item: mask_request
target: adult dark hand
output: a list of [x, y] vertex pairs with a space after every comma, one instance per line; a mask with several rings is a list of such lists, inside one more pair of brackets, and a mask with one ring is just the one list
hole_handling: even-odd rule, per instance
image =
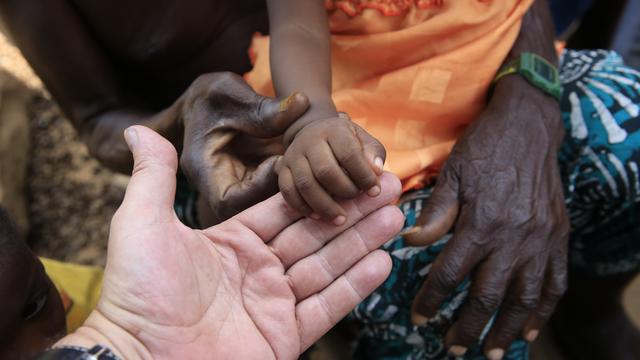
[[180, 101], [181, 117], [184, 124], [184, 132], [183, 149], [180, 160], [181, 168], [191, 183], [207, 201], [218, 221], [224, 220], [244, 209], [278, 192], [278, 179], [275, 173], [274, 166], [283, 151], [281, 136], [291, 123], [298, 119], [307, 109], [309, 105], [308, 99], [300, 93], [295, 93], [282, 101], [257, 95], [240, 76], [230, 73], [214, 73], [201, 76], [192, 85]]
[[420, 325], [434, 315], [439, 306], [465, 277], [471, 276], [472, 284], [468, 298], [446, 336], [445, 343], [455, 355], [462, 355], [467, 348], [477, 343], [485, 327], [496, 312], [500, 311], [484, 343], [485, 352], [490, 359], [500, 359], [511, 342], [521, 335], [530, 342], [534, 340], [542, 324], [548, 319], [566, 287], [567, 253], [569, 226], [557, 161], [557, 150], [563, 137], [559, 107], [557, 101], [533, 87], [520, 77], [509, 77], [497, 86], [494, 100], [475, 122], [469, 126], [454, 148], [442, 170], [433, 193], [418, 221], [422, 231], [407, 238], [414, 245], [430, 244], [445, 235], [455, 223], [455, 232], [433, 265], [428, 278], [413, 303], [413, 320]]
[[[486, 110], [466, 129], [443, 168], [431, 198], [418, 221], [422, 231], [409, 237], [410, 242], [416, 244], [430, 244], [444, 235], [455, 224], [454, 234], [432, 266], [429, 276], [413, 302], [413, 320], [418, 323], [433, 315], [440, 304], [465, 277], [471, 276], [470, 292], [445, 338], [445, 344], [454, 355], [460, 355], [477, 342], [490, 319], [500, 310], [484, 342], [484, 352], [490, 360], [501, 359], [513, 340], [522, 335], [527, 341], [534, 341], [543, 323], [549, 318], [566, 288], [569, 225], [557, 160], [557, 152], [565, 134], [558, 102], [530, 84], [522, 76], [510, 76], [498, 82]], [[513, 60], [523, 52], [535, 52], [553, 64], [557, 64], [557, 55], [553, 46], [554, 32], [547, 1], [539, 0], [534, 2], [524, 18], [519, 36], [505, 61]]]
[[400, 194], [400, 182], [388, 173], [381, 177], [381, 194], [374, 198], [363, 195], [342, 204], [350, 215], [347, 223], [339, 227], [304, 218], [286, 203], [279, 194], [214, 227], [203, 230], [193, 230], [180, 223], [173, 210], [177, 159], [175, 151], [168, 142], [147, 128], [137, 126], [127, 130], [127, 140], [134, 154], [135, 165], [124, 201], [112, 221], [102, 294], [97, 306], [83, 326], [60, 341], [56, 345], [91, 347], [103, 343], [123, 359], [294, 359], [341, 319], [358, 303], [384, 281], [392, 266], [388, 254], [377, 249], [400, 229], [404, 218], [397, 207], [389, 204]]

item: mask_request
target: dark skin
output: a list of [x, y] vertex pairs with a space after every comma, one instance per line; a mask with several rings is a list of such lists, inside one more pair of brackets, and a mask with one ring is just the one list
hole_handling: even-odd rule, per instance
[[[214, 2], [202, 0], [175, 3], [170, 1], [105, 2], [101, 3], [62, 1], [0, 1], [0, 14], [13, 39], [61, 107], [70, 118], [92, 154], [109, 168], [124, 173], [130, 173], [132, 160], [122, 135], [124, 129], [134, 124], [150, 127], [168, 139], [180, 150], [185, 142], [181, 155], [182, 169], [186, 175], [203, 175], [189, 180], [205, 196], [201, 205], [202, 226], [212, 225], [277, 192], [277, 183], [268, 178], [273, 176], [275, 163], [269, 154], [245, 156], [247, 152], [230, 152], [224, 147], [225, 160], [229, 165], [224, 171], [202, 172], [201, 166], [210, 162], [213, 146], [220, 139], [212, 131], [212, 124], [207, 120], [225, 113], [224, 123], [259, 123], [273, 119], [273, 109], [278, 109], [279, 101], [255, 95], [235, 73], [244, 73], [251, 67], [247, 52], [253, 34], [257, 31], [267, 32], [267, 17], [265, 3], [251, 0]], [[291, 98], [290, 111], [282, 111], [280, 123], [290, 123], [300, 115], [297, 111], [308, 106], [307, 98], [301, 95]], [[255, 133], [256, 126], [234, 128], [243, 134]], [[209, 114], [213, 104], [218, 108], [217, 114]], [[244, 165], [265, 162], [262, 167]], [[255, 177], [252, 172], [259, 168], [261, 172]], [[264, 154], [264, 150], [256, 149], [255, 153]], [[224, 154], [217, 153], [219, 160]]]
[[[273, 142], [259, 139], [274, 135], [296, 119], [310, 102], [312, 110], [287, 130], [279, 143], [291, 149], [292, 161], [308, 154], [303, 140], [299, 151], [294, 142], [307, 132], [322, 133], [320, 143], [328, 144], [335, 135], [320, 120], [330, 120], [343, 130], [339, 136], [351, 136], [364, 145], [358, 128], [335, 118], [335, 108], [321, 106], [327, 95], [317, 96], [312, 87], [328, 91], [327, 73], [320, 72], [324, 81], [275, 84], [282, 98], [275, 100], [255, 95], [239, 77], [218, 71], [241, 73], [250, 69], [246, 52], [253, 32], [266, 30], [266, 7], [261, 2], [188, 0], [177, 3], [171, 1], [87, 2], [13, 0], [0, 2], [0, 13], [19, 47], [73, 122], [94, 155], [111, 168], [126, 172], [132, 164], [121, 130], [132, 124], [142, 124], [155, 129], [183, 150], [181, 156], [182, 169], [204, 196], [218, 219], [223, 219], [279, 190], [275, 182]], [[476, 269], [471, 297], [447, 337], [447, 346], [466, 347], [476, 339], [488, 316], [502, 302], [511, 310], [497, 323], [485, 344], [487, 351], [506, 348], [509, 341], [522, 333], [531, 341], [564, 290], [566, 274], [566, 240], [568, 221], [559, 204], [563, 202], [554, 154], [563, 135], [557, 104], [521, 78], [509, 77], [499, 83], [486, 110], [463, 135], [444, 168], [433, 198], [419, 221], [421, 232], [410, 239], [417, 244], [429, 244], [455, 224], [456, 236], [434, 265], [430, 279], [414, 303], [417, 323], [432, 315], [441, 299], [459, 279]], [[511, 57], [522, 51], [532, 51], [554, 60], [550, 20], [540, 0], [526, 18]], [[312, 170], [297, 178], [310, 181], [288, 181], [284, 189], [325, 189], [332, 184], [310, 184]], [[281, 101], [294, 90], [303, 91], [310, 96], [294, 95], [283, 117], [275, 115]], [[327, 176], [324, 181], [341, 178], [345, 189], [370, 190], [354, 182], [349, 171], [345, 177]], [[370, 166], [375, 152], [364, 152]], [[326, 69], [329, 64], [321, 61], [313, 67]], [[307, 69], [300, 80], [315, 74]], [[253, 148], [237, 145], [250, 140]], [[353, 159], [363, 156], [353, 151]], [[326, 168], [327, 175], [337, 167]], [[282, 162], [293, 174], [288, 162]], [[225, 166], [210, 166], [217, 162]]]
[[[557, 150], [564, 136], [558, 102], [520, 78], [511, 76], [498, 84], [487, 108], [459, 140], [444, 167], [432, 196], [418, 221], [417, 233], [409, 237], [408, 241], [417, 245], [426, 245], [437, 241], [455, 225], [455, 234], [433, 266], [429, 278], [413, 302], [414, 323], [423, 324], [436, 313], [440, 305], [462, 280], [474, 270], [473, 287], [456, 323], [450, 327], [444, 344], [456, 355], [461, 355], [478, 341], [484, 327], [498, 308], [502, 310], [484, 344], [485, 352], [490, 359], [501, 358], [512, 341], [521, 336], [531, 339], [551, 314], [566, 287], [567, 249], [569, 227], [556, 157]], [[289, 203], [304, 213], [319, 212], [330, 219], [341, 214], [340, 209], [332, 210], [331, 197], [353, 196], [371, 184], [357, 184], [355, 174], [341, 159], [342, 151], [331, 143], [337, 138], [355, 133], [346, 122], [334, 121], [335, 107], [330, 99], [329, 36], [326, 14], [321, 1], [272, 0], [268, 2], [271, 24], [271, 64], [276, 90], [283, 93], [302, 88], [311, 100], [311, 110], [285, 133], [285, 144], [289, 144], [278, 170], [281, 191]], [[521, 33], [507, 61], [526, 51], [538, 53], [557, 65], [551, 21], [545, 1], [538, 1], [528, 13]], [[320, 175], [335, 171], [334, 179], [340, 179], [340, 166], [346, 170], [341, 176], [351, 175], [351, 180], [324, 182]], [[366, 165], [366, 157], [361, 148], [343, 152], [362, 154], [362, 163]], [[327, 141], [333, 152], [321, 150]], [[295, 52], [299, 56], [287, 56], [287, 52]]]
[[65, 335], [65, 315], [63, 306], [58, 292], [45, 272], [42, 263], [33, 254], [22, 240], [18, 236], [13, 225], [9, 221], [7, 213], [0, 208], [0, 267], [0, 306], [2, 310], [0, 318], [0, 359], [30, 359], [44, 349], [52, 344], [61, 337]]
[[365, 191], [371, 196], [377, 196], [380, 191], [377, 177], [381, 175], [385, 154], [384, 147], [364, 130], [346, 118], [339, 117], [331, 96], [330, 36], [326, 10], [322, 1], [268, 0], [271, 43], [270, 56], [274, 87], [279, 96], [298, 90], [306, 94], [310, 101], [310, 109], [284, 133], [285, 153], [277, 165], [279, 187], [287, 202], [303, 214], [325, 219], [339, 225], [346, 221], [346, 212], [338, 203], [339, 199], [350, 199]]
[[[419, 324], [434, 314], [445, 297], [467, 276], [473, 272], [472, 285], [468, 298], [446, 336], [445, 343], [457, 356], [477, 342], [485, 325], [496, 311], [501, 310], [484, 343], [485, 354], [491, 359], [501, 358], [511, 342], [520, 336], [530, 341], [535, 339], [542, 325], [548, 320], [566, 288], [567, 260], [569, 226], [557, 161], [557, 152], [564, 135], [558, 103], [520, 77], [512, 76], [498, 82], [486, 110], [464, 131], [443, 168], [432, 196], [418, 220], [419, 232], [408, 237], [409, 242], [418, 245], [430, 244], [440, 238], [453, 227], [455, 233], [434, 264], [428, 278], [413, 303], [413, 321]], [[514, 58], [524, 51], [537, 53], [556, 65], [551, 18], [545, 1], [537, 1], [523, 19], [522, 31], [506, 61]]]

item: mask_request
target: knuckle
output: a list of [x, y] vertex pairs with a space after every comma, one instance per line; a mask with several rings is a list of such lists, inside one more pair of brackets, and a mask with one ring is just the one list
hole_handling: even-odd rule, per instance
[[498, 295], [489, 293], [485, 293], [477, 296], [470, 296], [467, 302], [470, 309], [475, 312], [483, 314], [493, 314], [500, 305], [502, 300]]
[[518, 310], [529, 312], [532, 311], [538, 307], [539, 303], [539, 299], [537, 296], [527, 295], [523, 295], [525, 294], [521, 295], [515, 300], [514, 305]]
[[351, 146], [347, 148], [340, 152], [339, 157], [341, 164], [348, 167], [358, 163], [359, 159], [361, 155], [361, 151]]
[[446, 264], [436, 269], [434, 269], [430, 275], [430, 280], [437, 292], [447, 293], [449, 289], [455, 287], [456, 283], [457, 273], [455, 269], [451, 266]]
[[312, 180], [309, 176], [303, 175], [305, 176], [296, 176], [295, 181], [294, 179], [295, 185], [300, 192], [307, 193], [315, 188], [314, 187], [314, 180]]
[[330, 181], [334, 179], [339, 175], [336, 173], [335, 169], [329, 165], [325, 164], [320, 164], [322, 165], [316, 165], [314, 168], [314, 174], [318, 180], [326, 182], [326, 181]]

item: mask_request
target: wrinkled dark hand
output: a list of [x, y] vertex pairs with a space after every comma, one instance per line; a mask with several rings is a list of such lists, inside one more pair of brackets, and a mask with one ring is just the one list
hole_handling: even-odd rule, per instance
[[218, 221], [222, 221], [278, 192], [277, 176], [274, 171], [274, 165], [284, 150], [281, 137], [287, 127], [305, 112], [309, 104], [308, 99], [298, 92], [281, 101], [256, 94], [244, 81], [240, 76], [230, 73], [213, 73], [200, 76], [183, 96], [181, 107], [181, 119], [184, 125], [183, 149], [180, 160], [181, 169], [190, 182], [208, 202]]
[[[409, 243], [416, 245], [430, 244], [445, 235], [455, 223], [454, 234], [431, 268], [430, 274], [413, 302], [413, 321], [419, 324], [425, 323], [427, 318], [434, 316], [439, 306], [465, 277], [470, 276], [472, 283], [468, 297], [446, 335], [445, 344], [456, 355], [460, 355], [477, 342], [483, 330], [493, 315], [500, 311], [484, 343], [484, 351], [490, 359], [499, 359], [519, 335], [532, 342], [542, 325], [550, 316], [566, 287], [567, 253], [569, 226], [556, 156], [563, 134], [558, 103], [538, 90], [518, 83], [516, 88], [503, 87], [502, 91], [514, 91], [507, 101], [492, 101], [478, 119], [466, 129], [443, 167], [433, 194], [418, 220], [421, 231], [408, 237]], [[510, 82], [525, 81], [515, 77]]]
[[346, 221], [346, 212], [339, 204], [340, 199], [352, 199], [364, 191], [370, 196], [376, 196], [380, 193], [379, 176], [381, 175], [386, 153], [381, 143], [348, 118], [345, 113], [337, 117], [315, 120], [306, 125], [297, 132], [288, 146], [285, 153], [276, 166], [280, 190], [287, 202], [302, 214], [331, 221], [336, 225], [340, 225]]

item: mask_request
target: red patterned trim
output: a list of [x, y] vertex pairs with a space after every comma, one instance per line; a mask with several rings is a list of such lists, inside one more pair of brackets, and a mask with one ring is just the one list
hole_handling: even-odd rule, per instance
[[328, 10], [341, 10], [350, 16], [356, 16], [362, 13], [366, 9], [375, 9], [379, 11], [385, 16], [396, 16], [401, 15], [411, 8], [414, 5], [421, 9], [427, 9], [441, 7], [444, 0], [325, 0], [325, 5]]

